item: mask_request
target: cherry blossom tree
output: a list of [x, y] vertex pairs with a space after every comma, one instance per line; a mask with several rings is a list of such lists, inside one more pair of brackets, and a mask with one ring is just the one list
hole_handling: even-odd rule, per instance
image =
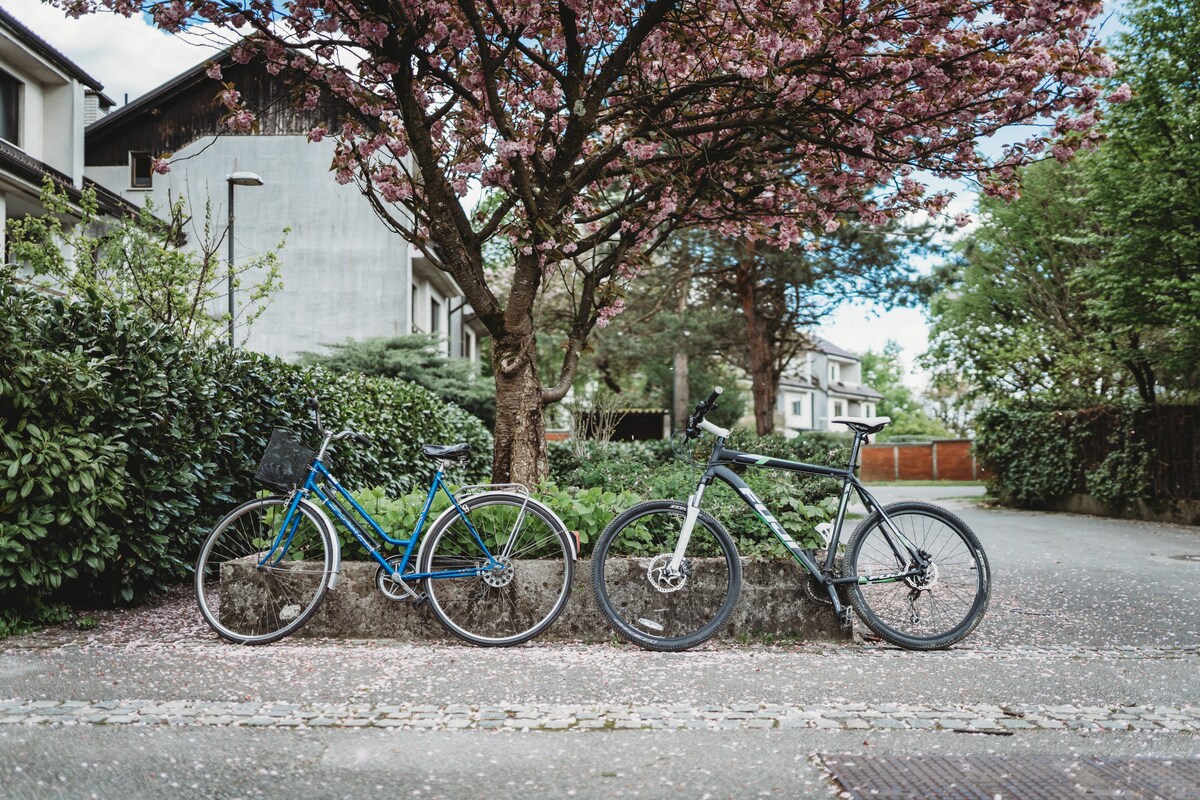
[[[949, 197], [927, 189], [922, 174], [976, 177], [995, 193], [1013, 193], [1016, 167], [1050, 153], [1065, 158], [1092, 137], [1099, 78], [1111, 65], [1089, 36], [1088, 21], [1102, 10], [1100, 0], [285, 0], [49, 0], [74, 16], [99, 10], [148, 14], [164, 31], [225, 31], [239, 61], [264, 59], [268, 70], [293, 72], [301, 78], [300, 102], [313, 106], [330, 93], [354, 109], [337, 127], [313, 129], [310, 138], [336, 137], [335, 178], [358, 184], [382, 219], [455, 279], [490, 333], [497, 394], [494, 479], [533, 481], [546, 472], [542, 411], [567, 393], [589, 333], [618, 313], [646, 258], [677, 227], [701, 227], [782, 247], [803, 242], [806, 231], [835, 227], [838, 214], [877, 223], [915, 209], [942, 211]], [[576, 303], [556, 374], [544, 382], [535, 369], [535, 301], [548, 275], [566, 275]], [[1012, 125], [1032, 125], [1029, 135], [989, 163], [975, 148], [980, 138]], [[487, 273], [481, 248], [496, 239], [513, 248], [511, 280]], [[253, 121], [232, 90], [223, 95], [230, 126], [245, 130]], [[474, 200], [480, 187], [501, 196], [485, 213], [476, 213]]]

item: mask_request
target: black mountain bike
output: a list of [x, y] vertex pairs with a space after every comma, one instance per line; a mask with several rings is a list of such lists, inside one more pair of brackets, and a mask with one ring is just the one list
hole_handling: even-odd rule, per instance
[[[640, 503], [618, 516], [601, 534], [593, 554], [593, 587], [599, 606], [619, 635], [649, 650], [675, 651], [687, 649], [710, 639], [730, 617], [741, 587], [741, 562], [734, 543], [719, 521], [701, 509], [702, 495], [716, 478], [730, 486], [756, 513], [806, 571], [813, 595], [830, 604], [844, 626], [850, 624], [850, 612], [842, 598], [843, 590], [861, 621], [881, 638], [900, 647], [917, 650], [942, 649], [965, 639], [980, 622], [989, 603], [990, 575], [987, 558], [975, 534], [957, 516], [937, 506], [921, 502], [902, 502], [881, 506], [856, 478], [856, 465], [863, 442], [891, 422], [887, 417], [838, 417], [832, 422], [847, 425], [854, 435], [849, 464], [843, 469], [772, 458], [725, 448], [729, 432], [705, 420], [723, 390], [719, 387], [695, 409], [683, 433], [689, 442], [707, 431], [717, 439], [694, 493], [685, 501], [657, 500]], [[840, 500], [823, 560], [816, 551], [801, 548], [748, 486], [732, 469], [732, 465], [777, 469], [842, 479]], [[869, 514], [852, 533], [842, 552], [841, 535], [852, 492], [857, 494]]]

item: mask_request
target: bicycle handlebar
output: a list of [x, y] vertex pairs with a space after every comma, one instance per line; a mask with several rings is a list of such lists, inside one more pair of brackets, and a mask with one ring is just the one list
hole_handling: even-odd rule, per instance
[[344, 430], [335, 434], [324, 429], [321, 423], [318, 400], [314, 396], [306, 399], [306, 406], [311, 412], [313, 420], [319, 434], [327, 438], [327, 442], [339, 441], [348, 438], [363, 446], [369, 446], [373, 443], [366, 435], [350, 430]]
[[688, 438], [692, 439], [700, 437], [701, 432], [700, 424], [705, 421], [705, 417], [717, 404], [717, 400], [723, 392], [723, 387], [717, 386], [713, 390], [709, 397], [699, 403], [687, 422], [686, 431]]

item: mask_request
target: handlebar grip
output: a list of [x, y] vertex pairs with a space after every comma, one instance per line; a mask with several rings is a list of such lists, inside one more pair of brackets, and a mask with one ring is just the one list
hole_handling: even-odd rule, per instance
[[353, 441], [360, 445], [367, 446], [371, 446], [372, 442], [368, 437], [362, 434], [358, 433], [354, 433], [352, 436]]
[[699, 425], [704, 419], [708, 412], [714, 408], [718, 399], [723, 392], [723, 387], [717, 386], [713, 390], [709, 397], [699, 403], [694, 412], [689, 418], [686, 431], [689, 438], [697, 438], [701, 433]]

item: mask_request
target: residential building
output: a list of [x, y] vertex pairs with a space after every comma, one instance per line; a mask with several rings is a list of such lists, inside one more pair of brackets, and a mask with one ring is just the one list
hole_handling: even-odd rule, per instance
[[[329, 104], [302, 111], [289, 101], [293, 88], [282, 75], [272, 75], [260, 64], [238, 65], [226, 52], [215, 56], [226, 82], [235, 85], [246, 105], [258, 112], [256, 129], [248, 133], [222, 132], [221, 83], [207, 75], [207, 61], [88, 126], [84, 170], [87, 176], [140, 207], [148, 197], [157, 208], [167, 208], [174, 198], [184, 197], [193, 221], [189, 246], [199, 245], [207, 206], [219, 236], [232, 227], [234, 263], [265, 253], [282, 241], [284, 228], [291, 229], [280, 255], [283, 287], [248, 331], [238, 326], [234, 339], [250, 349], [288, 358], [344, 340], [425, 332], [439, 335], [448, 354], [478, 360], [483, 329], [455, 283], [384, 225], [354, 184], [338, 185], [330, 174], [333, 141], [309, 142], [307, 134], [317, 124], [336, 130], [340, 109]], [[170, 152], [170, 172], [158, 175], [151, 169], [154, 158]], [[262, 185], [234, 185], [227, 179], [235, 173], [251, 173]], [[242, 295], [234, 294], [240, 320]], [[225, 313], [224, 297], [213, 311]], [[227, 242], [219, 250], [226, 258]]]
[[875, 417], [882, 394], [863, 383], [861, 358], [825, 339], [817, 337], [810, 348], [803, 352], [789, 371], [781, 378], [776, 411], [776, 429], [792, 434], [802, 431], [842, 431], [844, 426], [831, 424], [831, 419], [842, 416]]
[[[85, 175], [85, 124], [105, 114], [114, 104], [102, 91], [102, 85], [9, 13], [0, 8], [0, 220], [7, 221], [45, 212], [40, 199], [43, 181], [49, 177], [73, 200], [78, 201], [82, 189], [92, 185]], [[112, 216], [129, 211], [117, 196], [102, 190], [97, 192], [101, 211]], [[4, 225], [0, 225], [0, 256], [9, 261]]]

